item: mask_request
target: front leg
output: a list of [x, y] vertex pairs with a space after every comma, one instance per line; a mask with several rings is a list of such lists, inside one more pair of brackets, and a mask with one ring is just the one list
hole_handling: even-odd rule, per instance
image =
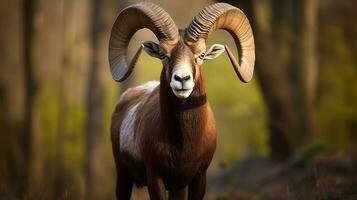
[[152, 200], [165, 200], [166, 198], [166, 191], [164, 183], [161, 177], [153, 170], [148, 169], [147, 172], [148, 189], [150, 198]]
[[132, 189], [133, 184], [133, 180], [128, 171], [123, 169], [123, 167], [117, 167], [117, 179], [116, 192], [116, 196], [118, 200], [130, 200]]
[[206, 189], [206, 171], [202, 172], [199, 172], [194, 178], [189, 185], [188, 198], [190, 200], [202, 200], [204, 196]]
[[187, 187], [184, 187], [184, 188], [176, 190], [170, 190], [169, 193], [169, 200], [185, 200], [187, 195]]

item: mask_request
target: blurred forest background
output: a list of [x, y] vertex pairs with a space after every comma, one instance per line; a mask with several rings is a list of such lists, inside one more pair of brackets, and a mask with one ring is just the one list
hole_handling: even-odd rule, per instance
[[[257, 60], [254, 80], [248, 84], [241, 83], [235, 74], [225, 54], [213, 61], [207, 61], [203, 67], [207, 83], [208, 97], [216, 117], [218, 129], [218, 141], [217, 150], [209, 171], [208, 199], [223, 198], [229, 199], [254, 197], [264, 199], [302, 199], [352, 199], [357, 197], [357, 191], [352, 187], [357, 185], [356, 154], [354, 148], [357, 142], [357, 1], [345, 0], [229, 0], [224, 1], [241, 8], [249, 18], [255, 35]], [[137, 1], [123, 0], [1, 0], [0, 8], [0, 199], [113, 199], [116, 176], [109, 137], [109, 129], [111, 113], [122, 92], [128, 87], [159, 78], [161, 62], [143, 53], [131, 78], [120, 85], [113, 81], [110, 74], [107, 56], [108, 45], [111, 27], [121, 9]], [[201, 9], [215, 1], [188, 0], [174, 1], [152, 0], [168, 12], [180, 28], [184, 28]], [[136, 51], [142, 41], [155, 39], [153, 34], [146, 30], [137, 32], [131, 43], [130, 52]], [[234, 47], [233, 40], [227, 32], [219, 31], [210, 38], [209, 44], [220, 43]], [[145, 191], [136, 191], [133, 199], [142, 199]]]

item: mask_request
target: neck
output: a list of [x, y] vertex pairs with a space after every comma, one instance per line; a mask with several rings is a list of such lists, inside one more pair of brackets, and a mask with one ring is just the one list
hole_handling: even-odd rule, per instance
[[161, 75], [160, 94], [160, 104], [161, 118], [164, 130], [162, 131], [165, 138], [172, 143], [181, 147], [187, 147], [194, 146], [197, 141], [200, 131], [205, 123], [205, 119], [203, 118], [205, 115], [207, 102], [204, 82], [202, 74], [196, 84], [195, 88], [189, 98], [183, 99], [179, 99], [175, 96], [166, 82], [165, 75], [163, 74]]

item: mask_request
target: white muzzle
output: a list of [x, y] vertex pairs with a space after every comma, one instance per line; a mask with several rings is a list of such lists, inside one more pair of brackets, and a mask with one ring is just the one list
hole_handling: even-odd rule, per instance
[[184, 99], [190, 96], [192, 92], [195, 85], [194, 83], [193, 76], [193, 75], [190, 68], [184, 67], [176, 70], [172, 73], [170, 85], [172, 89], [173, 92], [177, 98]]

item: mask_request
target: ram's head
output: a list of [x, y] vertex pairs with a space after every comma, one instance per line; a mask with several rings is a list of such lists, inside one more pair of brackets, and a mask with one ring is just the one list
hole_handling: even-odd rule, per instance
[[[255, 58], [254, 40], [252, 30], [247, 18], [242, 11], [237, 8], [225, 3], [218, 3], [207, 7], [200, 12], [184, 30], [179, 30], [173, 20], [164, 10], [152, 3], [145, 2], [133, 5], [124, 9], [118, 17], [112, 29], [109, 47], [109, 58], [112, 75], [114, 80], [119, 81], [125, 80], [131, 73], [143, 48], [151, 56], [161, 59], [163, 64], [162, 72], [166, 78], [166, 82], [170, 87], [175, 96], [182, 99], [190, 96], [201, 73], [201, 66], [205, 60], [216, 58], [226, 50], [235, 71], [241, 81], [246, 82], [250, 81], [253, 74]], [[135, 33], [142, 28], [148, 28], [155, 34], [159, 41], [158, 44], [151, 41], [144, 42], [134, 56], [129, 64], [127, 64], [126, 57], [128, 45], [131, 38]], [[227, 45], [215, 44], [208, 48], [206, 46], [206, 41], [209, 35], [219, 29], [223, 29], [229, 32], [233, 38], [237, 46], [239, 59], [237, 61]]]

